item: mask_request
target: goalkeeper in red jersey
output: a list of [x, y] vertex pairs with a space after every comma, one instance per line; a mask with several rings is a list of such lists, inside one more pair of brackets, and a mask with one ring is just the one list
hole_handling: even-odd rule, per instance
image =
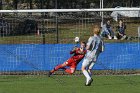
[[[81, 42], [80, 47], [81, 48], [75, 47], [71, 52], [70, 50], [70, 54], [72, 54], [74, 55], [67, 60], [67, 61], [62, 64], [57, 65], [54, 69], [49, 72], [48, 76], [50, 77], [50, 75], [51, 75], [56, 71], [60, 69], [64, 69], [65, 71], [66, 72], [70, 74], [73, 74], [75, 71], [78, 64], [84, 57], [86, 53], [86, 48], [85, 50], [86, 44], [85, 42]], [[64, 68], [68, 66], [70, 68]]]

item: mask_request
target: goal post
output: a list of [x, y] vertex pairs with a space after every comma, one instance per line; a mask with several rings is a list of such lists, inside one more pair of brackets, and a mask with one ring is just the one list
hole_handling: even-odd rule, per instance
[[[112, 32], [109, 32], [109, 34], [105, 33], [105, 35], [101, 35], [105, 42], [105, 52], [102, 53], [97, 62], [97, 63], [93, 69], [101, 72], [102, 73], [109, 74], [119, 73], [123, 71], [132, 73], [136, 72], [140, 70], [139, 59], [140, 52], [139, 48], [140, 44], [139, 43], [138, 28], [140, 25], [140, 8], [127, 8], [114, 8], [92, 9], [42, 9], [20, 10], [0, 10], [0, 56], [1, 62], [0, 69], [0, 73], [5, 74], [20, 73], [22, 72], [30, 74], [36, 73], [46, 74], [46, 72], [52, 69], [57, 65], [66, 61], [70, 56], [69, 51], [75, 46], [74, 41], [74, 37], [80, 37], [80, 41], [84, 41], [87, 42], [88, 38], [93, 35], [92, 31], [92, 27], [96, 24], [100, 25], [102, 21], [102, 17], [99, 12], [103, 12], [103, 26], [101, 29], [102, 32], [105, 32], [105, 25], [109, 19]], [[117, 37], [118, 31], [119, 20], [122, 20], [125, 26], [124, 36], [120, 37]], [[81, 61], [76, 70], [81, 70]], [[117, 39], [114, 38], [116, 35]]]

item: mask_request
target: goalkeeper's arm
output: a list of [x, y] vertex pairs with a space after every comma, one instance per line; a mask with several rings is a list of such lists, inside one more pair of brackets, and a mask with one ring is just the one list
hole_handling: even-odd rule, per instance
[[[87, 52], [83, 51], [84, 49], [82, 48], [81, 47], [82, 51], [78, 51], [79, 54], [85, 55], [86, 53]], [[87, 50], [86, 49], [86, 51], [87, 51]]]
[[76, 52], [77, 47], [74, 47], [73, 50], [70, 51], [70, 54], [72, 54]]

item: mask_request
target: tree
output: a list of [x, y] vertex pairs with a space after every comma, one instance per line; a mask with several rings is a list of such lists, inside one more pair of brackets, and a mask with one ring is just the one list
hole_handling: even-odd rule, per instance
[[16, 8], [17, 10], [18, 0], [13, 0], [13, 4], [15, 10]]
[[32, 4], [32, 0], [29, 0], [30, 9], [33, 9]]
[[3, 8], [2, 5], [3, 7], [2, 3], [2, 0], [0, 0], [0, 10], [4, 9]]

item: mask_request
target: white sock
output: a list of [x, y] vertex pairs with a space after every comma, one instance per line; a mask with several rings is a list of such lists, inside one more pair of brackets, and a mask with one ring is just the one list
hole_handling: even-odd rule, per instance
[[91, 70], [95, 64], [95, 62], [92, 62], [89, 67], [88, 70], [88, 72], [91, 78], [92, 75]]
[[83, 73], [86, 78], [87, 82], [86, 80], [87, 83], [91, 78], [88, 72], [86, 71], [88, 70], [83, 70]]
[[92, 74], [90, 70], [89, 69], [88, 72], [91, 78]]

